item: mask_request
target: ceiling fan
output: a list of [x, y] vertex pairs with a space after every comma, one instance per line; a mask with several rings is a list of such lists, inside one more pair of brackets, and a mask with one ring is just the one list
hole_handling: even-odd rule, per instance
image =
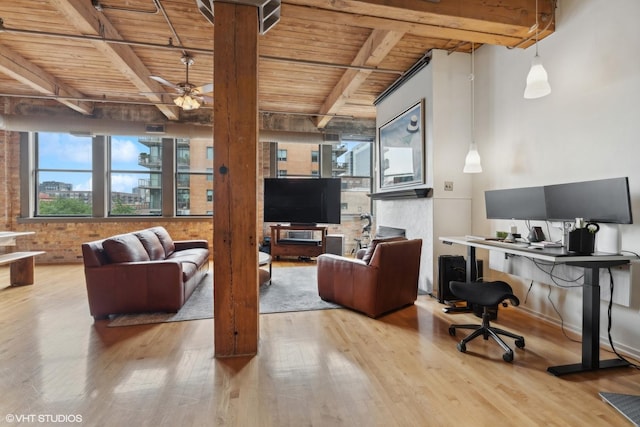
[[150, 78], [166, 86], [173, 88], [176, 92], [173, 102], [184, 110], [194, 110], [199, 108], [203, 102], [212, 103], [214, 99], [210, 96], [203, 95], [213, 91], [213, 83], [206, 84], [201, 86], [195, 86], [189, 82], [189, 68], [194, 62], [194, 58], [186, 53], [181, 58], [181, 62], [186, 66], [186, 76], [185, 81], [177, 84], [172, 83], [159, 76], [150, 76]]

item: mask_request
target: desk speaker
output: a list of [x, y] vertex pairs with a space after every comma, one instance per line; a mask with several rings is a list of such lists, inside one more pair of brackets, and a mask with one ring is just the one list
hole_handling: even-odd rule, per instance
[[[443, 304], [447, 301], [460, 301], [449, 289], [449, 283], [452, 281], [466, 281], [466, 262], [464, 256], [452, 255], [441, 255], [438, 259], [438, 301]], [[483, 264], [482, 260], [477, 260], [477, 278], [482, 278], [483, 274]]]
[[466, 281], [466, 263], [463, 256], [449, 255], [441, 255], [438, 259], [438, 291], [437, 295], [439, 303], [444, 303], [447, 301], [451, 301], [460, 300], [449, 290], [449, 283], [452, 281]]
[[342, 256], [344, 251], [344, 236], [341, 234], [330, 234], [326, 236], [326, 246], [325, 253], [333, 254], [337, 255]]

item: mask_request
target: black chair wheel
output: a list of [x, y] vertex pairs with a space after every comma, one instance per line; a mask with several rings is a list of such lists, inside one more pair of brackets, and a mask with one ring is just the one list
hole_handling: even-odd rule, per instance
[[506, 362], [512, 362], [514, 357], [513, 352], [511, 351], [507, 352], [506, 351], [503, 355], [503, 360]]
[[450, 328], [449, 326], [449, 333], [451, 336], [455, 336], [456, 335], [456, 331], [455, 327], [451, 326]]
[[525, 340], [523, 339], [518, 339], [515, 341], [515, 345], [519, 348], [524, 348], [525, 346]]
[[457, 349], [461, 352], [465, 353], [466, 351], [466, 345], [462, 342], [461, 342], [457, 344]]

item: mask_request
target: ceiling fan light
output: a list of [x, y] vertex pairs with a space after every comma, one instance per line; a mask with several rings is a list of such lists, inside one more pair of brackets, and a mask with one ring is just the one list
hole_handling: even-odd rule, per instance
[[186, 111], [198, 109], [201, 105], [199, 101], [193, 97], [187, 94], [176, 97], [174, 100], [175, 105], [181, 108]]
[[533, 59], [531, 67], [526, 79], [527, 83], [524, 94], [524, 99], [533, 99], [543, 97], [551, 93], [551, 89], [548, 80], [548, 75], [541, 62], [540, 57], [536, 54]]
[[194, 98], [189, 95], [185, 95], [184, 98], [184, 103], [182, 107], [186, 111], [198, 109], [200, 107], [200, 103]]
[[183, 96], [179, 96], [174, 99], [174, 101], [175, 105], [179, 107], [183, 107], [185, 100]]

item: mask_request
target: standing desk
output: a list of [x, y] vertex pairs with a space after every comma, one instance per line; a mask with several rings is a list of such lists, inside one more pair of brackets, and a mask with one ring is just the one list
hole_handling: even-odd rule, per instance
[[459, 244], [467, 247], [466, 272], [466, 280], [471, 281], [476, 275], [476, 249], [478, 248], [546, 261], [559, 264], [564, 264], [584, 268], [584, 279], [582, 305], [582, 358], [581, 363], [548, 367], [547, 371], [556, 376], [603, 369], [630, 366], [627, 361], [620, 359], [599, 360], [600, 310], [600, 300], [599, 269], [607, 268], [629, 263], [635, 257], [630, 255], [595, 253], [591, 255], [576, 255], [569, 252], [564, 248], [547, 248], [543, 249], [524, 247], [517, 244], [488, 240], [483, 240], [460, 237], [439, 237], [444, 244]]

